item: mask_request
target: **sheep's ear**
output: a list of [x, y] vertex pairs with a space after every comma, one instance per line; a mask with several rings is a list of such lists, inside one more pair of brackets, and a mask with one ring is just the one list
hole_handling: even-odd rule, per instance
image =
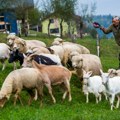
[[88, 71], [87, 73], [89, 77], [91, 76], [93, 72], [92, 71]]
[[84, 75], [87, 73], [83, 68], [82, 70]]
[[24, 58], [28, 57], [23, 53]]
[[100, 70], [101, 76], [103, 73], [102, 69], [101, 68]]

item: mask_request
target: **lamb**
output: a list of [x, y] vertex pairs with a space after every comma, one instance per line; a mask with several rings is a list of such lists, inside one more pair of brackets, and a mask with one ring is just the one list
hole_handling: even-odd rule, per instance
[[79, 78], [81, 81], [83, 77], [83, 73], [82, 69], [84, 69], [86, 72], [91, 71], [93, 72], [92, 75], [100, 75], [100, 69], [102, 69], [102, 65], [99, 57], [95, 55], [91, 54], [78, 54], [80, 55], [76, 55], [72, 57], [71, 62], [72, 60], [72, 65], [76, 72], [78, 77], [79, 77]]
[[95, 95], [96, 99], [96, 103], [99, 103], [97, 102], [101, 101], [101, 93], [105, 93], [104, 94], [107, 100], [106, 90], [105, 92], [105, 87], [102, 83], [102, 78], [100, 76], [96, 75], [95, 75], [91, 77], [92, 73], [92, 71], [85, 72], [87, 71], [83, 70], [83, 91], [86, 96], [86, 103], [90, 102], [89, 101], [89, 97], [88, 99], [89, 93], [93, 93]]
[[105, 73], [101, 70], [100, 70], [103, 83], [105, 85], [106, 91], [109, 96], [111, 108], [112, 111], [115, 106], [114, 105], [114, 100], [116, 95], [118, 99], [116, 106], [117, 109], [119, 107], [119, 103], [120, 101], [119, 101], [120, 87], [120, 76], [110, 77], [108, 76], [113, 73]]
[[[54, 65], [49, 66], [40, 64], [37, 64], [33, 59], [32, 61], [32, 65], [31, 67], [33, 67], [39, 70], [43, 77], [45, 82], [44, 81], [45, 87], [46, 85], [49, 89], [49, 94], [50, 94], [54, 104], [55, 102], [56, 104], [56, 100], [54, 96], [53, 97], [52, 89], [51, 85], [58, 85], [63, 84], [65, 87], [65, 91], [62, 98], [63, 98], [63, 100], [65, 99], [68, 94], [69, 100], [70, 102], [72, 99], [71, 95], [70, 86], [71, 72], [66, 68], [62, 66], [58, 66]], [[29, 63], [25, 64], [24, 63], [23, 67], [30, 67], [29, 65]]]
[[4, 82], [1, 88], [0, 93], [0, 107], [3, 107], [7, 100], [9, 100], [12, 93], [14, 93], [15, 94], [14, 105], [16, 105], [16, 100], [19, 99], [22, 105], [22, 102], [19, 95], [20, 95], [21, 89], [22, 91], [24, 87], [28, 92], [30, 94], [31, 98], [29, 102], [31, 102], [35, 96], [32, 91], [33, 89], [37, 89], [38, 94], [41, 96], [42, 96], [42, 92], [41, 89], [43, 84], [42, 81], [43, 78], [40, 76], [42, 76], [40, 72], [37, 69], [33, 68], [21, 68], [23, 69], [18, 69], [11, 72], [9, 74], [4, 81]]
[[9, 58], [10, 51], [9, 48], [10, 50], [9, 46], [4, 43], [0, 43], [0, 62], [3, 64], [2, 71], [5, 69], [6, 65], [5, 61]]

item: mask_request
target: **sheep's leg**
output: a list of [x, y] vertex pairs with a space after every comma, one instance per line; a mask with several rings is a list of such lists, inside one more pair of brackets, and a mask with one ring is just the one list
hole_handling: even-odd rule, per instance
[[118, 100], [117, 101], [116, 108], [119, 108], [120, 101], [119, 96], [117, 96]]
[[38, 98], [38, 93], [36, 89], [35, 88], [35, 93], [34, 100], [36, 101]]
[[99, 94], [99, 101], [101, 101], [101, 94]]
[[67, 94], [68, 94], [69, 102], [72, 100], [70, 87], [70, 84], [68, 80], [66, 80], [65, 84], [64, 82], [66, 89], [66, 90], [64, 94], [63, 95], [63, 101], [65, 99]]
[[38, 94], [40, 98], [40, 106], [41, 108], [43, 104], [42, 100], [43, 101], [42, 97], [43, 99], [43, 86], [39, 87], [37, 89]]
[[1, 60], [2, 66], [3, 64], [2, 71], [5, 69], [6, 65], [5, 60]]
[[16, 102], [19, 97], [19, 94], [21, 90], [19, 90], [21, 89], [17, 90], [14, 96], [14, 107], [16, 104]]
[[23, 106], [23, 104], [20, 96], [18, 94], [18, 98], [22, 106]]
[[35, 92], [32, 90], [27, 90], [27, 91], [30, 95], [30, 97], [28, 101], [28, 104], [29, 106], [32, 102], [35, 96]]
[[56, 100], [52, 93], [52, 89], [50, 84], [45, 84], [45, 86], [46, 86], [51, 97], [53, 101], [53, 103], [56, 103]]
[[108, 100], [108, 96], [106, 92], [104, 91], [103, 93], [105, 97], [106, 100]]
[[86, 93], [86, 103], [90, 102], [89, 101], [89, 93]]
[[16, 62], [13, 62], [14, 70], [18, 69], [17, 68]]
[[114, 93], [113, 95], [110, 96], [110, 100], [111, 110], [113, 110], [114, 105], [113, 105], [115, 97]]

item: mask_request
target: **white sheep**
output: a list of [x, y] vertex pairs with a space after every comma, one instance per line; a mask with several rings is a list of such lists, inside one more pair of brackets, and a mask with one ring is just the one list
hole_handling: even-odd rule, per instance
[[62, 63], [63, 63], [64, 66], [68, 66], [66, 65], [69, 60], [70, 57], [69, 57], [72, 52], [78, 52], [80, 54], [90, 54], [90, 51], [85, 47], [79, 44], [70, 42], [63, 42], [65, 41], [59, 38], [56, 38], [52, 44], [54, 47], [54, 45], [61, 46], [62, 46], [62, 47], [64, 51], [64, 56], [63, 54], [64, 57], [62, 58], [64, 58]]
[[37, 69], [33, 68], [21, 68], [23, 69], [18, 69], [11, 72], [9, 74], [4, 81], [4, 82], [1, 88], [0, 93], [0, 107], [3, 107], [6, 101], [9, 100], [10, 97], [13, 92], [15, 94], [14, 105], [16, 105], [16, 100], [19, 99], [22, 105], [22, 102], [20, 98], [20, 93], [22, 89], [23, 91], [23, 87], [24, 88], [28, 91], [31, 96], [31, 98], [29, 102], [31, 102], [31, 100], [35, 97], [32, 91], [32, 90], [36, 88], [37, 90], [39, 95], [42, 96], [42, 86], [43, 84], [41, 74]]
[[10, 50], [9, 46], [4, 43], [0, 43], [0, 62], [3, 64], [2, 71], [5, 69], [6, 65], [5, 61], [9, 58], [10, 51], [9, 48]]
[[[25, 66], [29, 64], [29, 67], [33, 66], [32, 65], [31, 59], [32, 60], [33, 59], [39, 63], [40, 64], [51, 65], [55, 64], [53, 65], [62, 65], [61, 62], [60, 58], [59, 57], [59, 56], [52, 54], [46, 54], [40, 53], [42, 54], [37, 55], [39, 54], [35, 54], [27, 55], [27, 57], [24, 53], [23, 56], [24, 54], [24, 58], [22, 66]], [[45, 56], [46, 58], [47, 59], [44, 58]]]
[[8, 35], [7, 40], [8, 38], [8, 45], [10, 45], [11, 49], [15, 50], [18, 49], [19, 49], [19, 52], [23, 53], [28, 52], [26, 51], [30, 48], [34, 48], [32, 49], [37, 48], [42, 49], [42, 48], [47, 50], [44, 52], [48, 51], [47, 52], [47, 53], [51, 53], [46, 49], [48, 48], [44, 48], [46, 47], [46, 44], [44, 42], [36, 40], [25, 40], [14, 35], [10, 35], [12, 34]]
[[88, 98], [89, 94], [89, 93], [93, 93], [95, 95], [96, 99], [96, 103], [99, 103], [97, 102], [101, 101], [101, 93], [105, 93], [104, 94], [107, 100], [106, 90], [105, 92], [105, 87], [102, 83], [102, 78], [101, 77], [97, 75], [93, 76], [90, 75], [92, 75], [92, 71], [85, 72], [87, 71], [83, 70], [83, 91], [86, 96], [86, 103], [90, 102], [89, 101], [89, 96]]
[[119, 102], [120, 102], [119, 100], [120, 88], [120, 76], [116, 76], [111, 78], [111, 77], [108, 76], [113, 73], [104, 73], [101, 69], [100, 72], [101, 70], [101, 75], [103, 82], [104, 86], [105, 84], [107, 94], [109, 95], [110, 105], [111, 105], [111, 109], [112, 111], [115, 106], [114, 105], [114, 100], [116, 95], [118, 99], [116, 106], [116, 108], [120, 107], [119, 106]]
[[72, 60], [72, 65], [76, 72], [78, 77], [79, 77], [81, 80], [83, 76], [83, 72], [82, 70], [83, 68], [86, 72], [91, 71], [93, 72], [92, 75], [100, 75], [100, 69], [102, 69], [102, 65], [99, 57], [95, 55], [91, 54], [78, 54], [80, 55], [76, 55], [72, 57], [71, 62]]
[[62, 64], [65, 64], [63, 63], [64, 61], [64, 52], [65, 52], [62, 46], [56, 45], [52, 46], [50, 46], [49, 49], [52, 55], [53, 54], [58, 55], [61, 60]]
[[30, 59], [27, 63], [26, 61], [26, 64], [23, 64], [23, 67], [33, 67], [39, 70], [43, 77], [43, 79], [45, 86], [47, 86], [49, 90], [49, 94], [50, 94], [54, 104], [55, 102], [56, 104], [56, 100], [54, 96], [53, 97], [52, 89], [51, 85], [59, 85], [63, 84], [65, 88], [65, 91], [62, 98], [64, 100], [68, 94], [69, 101], [71, 101], [72, 100], [70, 87], [70, 83], [71, 75], [72, 75], [70, 71], [66, 68], [62, 66], [52, 65], [50, 66], [46, 65], [38, 64], [33, 60], [31, 58], [32, 66], [30, 66]]

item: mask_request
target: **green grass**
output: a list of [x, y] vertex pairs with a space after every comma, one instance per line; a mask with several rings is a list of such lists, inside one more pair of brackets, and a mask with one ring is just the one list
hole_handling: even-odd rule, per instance
[[[107, 102], [104, 97], [103, 97], [102, 101], [98, 104], [95, 103], [95, 98], [91, 93], [90, 97], [90, 101], [87, 105], [85, 102], [85, 97], [82, 92], [81, 90], [81, 86], [80, 82], [76, 76], [72, 76], [71, 85], [72, 98], [72, 102], [68, 102], [68, 98], [64, 101], [61, 100], [62, 94], [60, 87], [54, 87], [53, 89], [57, 102], [56, 104], [52, 104], [51, 98], [50, 97], [45, 87], [44, 91], [43, 106], [44, 107], [40, 107], [39, 102], [39, 100], [33, 102], [31, 106], [28, 106], [27, 103], [29, 96], [24, 90], [21, 94], [24, 105], [22, 107], [18, 100], [16, 107], [13, 104], [13, 96], [11, 96], [10, 100], [5, 104], [4, 108], [0, 109], [0, 120], [120, 120], [120, 108], [111, 112], [110, 107], [108, 100]], [[100, 58], [103, 66], [104, 71], [106, 71], [110, 68], [117, 68], [118, 66], [118, 62], [116, 45], [114, 40], [108, 40], [105, 39], [101, 40], [101, 54]], [[89, 37], [87, 37], [83, 39], [77, 39], [77, 41], [76, 42], [81, 44], [88, 48], [91, 52], [92, 54], [96, 54], [96, 40]], [[39, 34], [35, 37], [26, 37], [28, 38], [22, 37], [25, 39], [34, 39], [43, 40], [49, 47], [52, 42], [54, 38], [53, 36], [49, 38], [45, 35], [41, 34]], [[7, 63], [7, 67], [4, 71], [0, 71], [0, 87], [6, 77], [13, 69], [13, 65]], [[5, 38], [6, 38], [6, 34], [0, 34], [0, 42], [7, 42]], [[66, 40], [71, 41], [70, 39], [64, 38]], [[0, 63], [0, 68], [1, 70], [2, 66]]]

